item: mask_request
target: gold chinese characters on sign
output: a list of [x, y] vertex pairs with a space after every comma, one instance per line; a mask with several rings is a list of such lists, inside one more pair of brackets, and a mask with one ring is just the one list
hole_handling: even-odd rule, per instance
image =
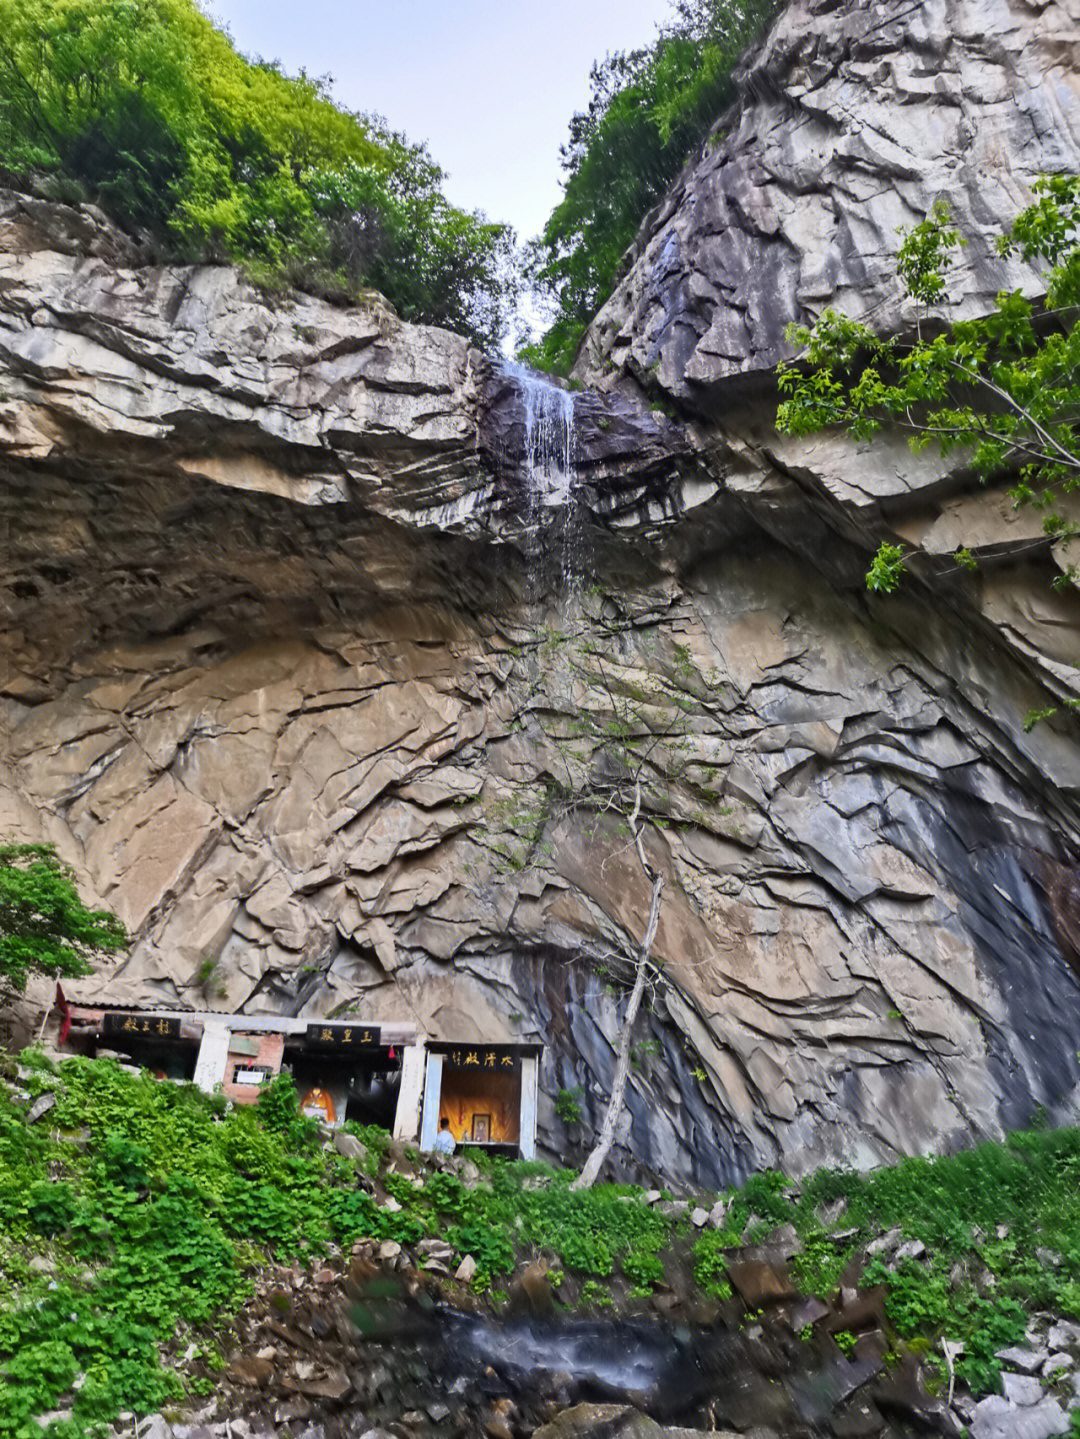
[[308, 1044], [319, 1048], [341, 1050], [369, 1049], [381, 1047], [381, 1028], [377, 1026], [308, 1024], [305, 1033], [305, 1038]]
[[444, 1063], [448, 1068], [469, 1069], [478, 1069], [492, 1071], [513, 1071], [519, 1062], [519, 1056], [515, 1050], [505, 1046], [487, 1046], [475, 1048], [467, 1046], [463, 1046], [444, 1052]]
[[113, 1036], [120, 1036], [128, 1038], [179, 1039], [181, 1034], [181, 1022], [179, 1018], [173, 1018], [127, 1012], [108, 1012], [103, 1017], [103, 1034]]

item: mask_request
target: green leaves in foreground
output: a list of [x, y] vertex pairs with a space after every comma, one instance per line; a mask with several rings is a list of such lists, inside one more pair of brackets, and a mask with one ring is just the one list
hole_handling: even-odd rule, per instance
[[[962, 241], [941, 202], [924, 222], [904, 234], [897, 270], [918, 312], [915, 341], [879, 337], [868, 327], [830, 309], [811, 327], [793, 326], [788, 335], [803, 350], [798, 362], [780, 366], [779, 383], [785, 398], [777, 413], [778, 428], [796, 436], [838, 425], [860, 440], [872, 439], [887, 424], [908, 432], [915, 449], [936, 443], [943, 456], [962, 449], [979, 477], [1011, 476], [1015, 503], [1031, 503], [1046, 511], [1044, 530], [1053, 541], [1068, 543], [1078, 527], [1058, 509], [1063, 497], [1080, 486], [1080, 221], [1080, 178], [1056, 174], [1035, 182], [1036, 199], [997, 243], [1002, 256], [1017, 254], [1043, 271], [1046, 303], [1038, 308], [1019, 291], [1001, 291], [989, 315], [936, 330], [928, 327], [929, 312], [946, 298], [949, 266]], [[883, 547], [867, 577], [871, 589], [894, 590], [903, 562], [894, 546]], [[1067, 584], [1076, 572], [1071, 565], [1056, 583]], [[956, 558], [969, 568], [972, 557], [965, 550]]]
[[904, 552], [902, 548], [883, 542], [874, 558], [871, 568], [866, 577], [867, 588], [875, 592], [890, 593], [899, 587], [904, 569]]
[[[804, 1292], [831, 1295], [849, 1262], [886, 1228], [897, 1227], [927, 1250], [894, 1268], [872, 1262], [861, 1281], [886, 1285], [888, 1315], [900, 1338], [931, 1357], [943, 1337], [965, 1344], [957, 1371], [978, 1393], [996, 1384], [996, 1350], [1022, 1336], [1028, 1314], [1040, 1309], [1080, 1318], [1080, 1130], [1031, 1132], [939, 1160], [913, 1158], [869, 1174], [820, 1170], [797, 1187], [779, 1173], [761, 1172], [729, 1197], [724, 1229], [693, 1230], [688, 1217], [660, 1213], [634, 1186], [604, 1185], [573, 1193], [572, 1173], [537, 1164], [484, 1160], [474, 1186], [449, 1171], [427, 1171], [421, 1186], [382, 1167], [382, 1185], [401, 1208], [391, 1212], [369, 1193], [368, 1168], [391, 1144], [385, 1133], [364, 1131], [368, 1160], [356, 1164], [323, 1147], [316, 1125], [297, 1116], [289, 1077], [277, 1080], [266, 1104], [227, 1110], [220, 1096], [126, 1072], [111, 1060], [71, 1059], [58, 1068], [26, 1052], [30, 1093], [57, 1092], [48, 1125], [28, 1125], [7, 1084], [0, 1084], [0, 1439], [42, 1439], [35, 1415], [71, 1406], [73, 1421], [53, 1426], [52, 1439], [80, 1439], [125, 1408], [143, 1415], [212, 1388], [213, 1373], [186, 1370], [179, 1357], [193, 1344], [212, 1371], [222, 1366], [232, 1315], [250, 1291], [252, 1275], [270, 1260], [309, 1260], [365, 1237], [411, 1244], [435, 1234], [477, 1259], [476, 1288], [491, 1288], [525, 1258], [545, 1253], [565, 1278], [559, 1301], [575, 1286], [582, 1302], [608, 1304], [614, 1291], [647, 1296], [652, 1285], [690, 1263], [700, 1289], [726, 1300], [729, 1251], [791, 1222], [803, 1245], [790, 1270]], [[821, 1221], [821, 1205], [845, 1198], [840, 1237]]]

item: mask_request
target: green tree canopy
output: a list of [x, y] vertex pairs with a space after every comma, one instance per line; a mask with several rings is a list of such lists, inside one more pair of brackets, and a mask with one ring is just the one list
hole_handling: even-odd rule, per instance
[[539, 345], [523, 350], [523, 357], [539, 367], [567, 373], [585, 328], [612, 291], [620, 262], [647, 211], [654, 205], [732, 98], [730, 77], [744, 48], [778, 7], [778, 0], [677, 0], [674, 18], [651, 47], [616, 53], [592, 66], [589, 110], [572, 117], [569, 140], [562, 153], [566, 179], [564, 196], [532, 250], [530, 269], [535, 282], [556, 304], [555, 320]]
[[99, 953], [119, 951], [129, 943], [123, 924], [110, 912], [88, 910], [79, 897], [71, 870], [60, 861], [53, 846], [48, 844], [0, 845], [0, 987], [22, 993], [29, 976], [37, 974], [60, 978], [81, 976], [91, 972], [90, 960]]
[[80, 184], [123, 223], [151, 231], [176, 258], [247, 261], [256, 273], [316, 288], [378, 286], [405, 318], [457, 326], [482, 344], [495, 344], [503, 330], [511, 287], [505, 260], [513, 239], [506, 228], [451, 206], [440, 192], [444, 174], [426, 153], [371, 118], [352, 114], [332, 104], [324, 82], [243, 57], [193, 0], [0, 0], [0, 168], [17, 177], [41, 170]]

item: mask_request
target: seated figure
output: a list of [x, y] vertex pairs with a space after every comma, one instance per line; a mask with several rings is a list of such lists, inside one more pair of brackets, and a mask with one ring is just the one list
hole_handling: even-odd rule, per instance
[[450, 1127], [449, 1118], [443, 1117], [440, 1124], [440, 1129], [433, 1142], [433, 1148], [436, 1153], [451, 1155], [455, 1152], [456, 1142]]

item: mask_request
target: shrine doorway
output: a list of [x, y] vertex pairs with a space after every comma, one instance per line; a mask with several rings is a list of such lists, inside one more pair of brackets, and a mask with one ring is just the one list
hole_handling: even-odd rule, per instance
[[512, 1157], [535, 1157], [537, 1075], [541, 1046], [537, 1044], [462, 1044], [439, 1041], [429, 1043], [420, 1147], [430, 1149], [445, 1118], [458, 1148], [473, 1147]]
[[284, 1058], [295, 1082], [302, 1113], [332, 1126], [340, 1126], [346, 1119], [361, 1124], [373, 1124], [390, 1130], [394, 1128], [401, 1082], [403, 1046], [383, 1043], [379, 1026], [312, 1024], [301, 1034], [287, 1038]]

